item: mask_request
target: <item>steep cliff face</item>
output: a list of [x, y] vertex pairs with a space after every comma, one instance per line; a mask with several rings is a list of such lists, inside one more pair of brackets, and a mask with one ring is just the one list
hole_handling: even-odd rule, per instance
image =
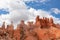
[[53, 18], [44, 18], [46, 17], [40, 18], [38, 15], [36, 18], [36, 22], [35, 23], [31, 22], [28, 22], [26, 25], [23, 20], [19, 23], [21, 24], [18, 24], [16, 29], [14, 29], [14, 26], [12, 21], [10, 25], [7, 25], [7, 28], [5, 28], [5, 22], [3, 22], [3, 24], [1, 28], [0, 29], [0, 40], [60, 40], [60, 24], [55, 24], [53, 20]]

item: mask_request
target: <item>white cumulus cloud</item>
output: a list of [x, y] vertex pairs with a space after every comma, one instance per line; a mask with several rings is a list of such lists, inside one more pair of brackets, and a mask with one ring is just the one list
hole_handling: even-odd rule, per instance
[[51, 8], [52, 12], [56, 13], [54, 14], [59, 14], [60, 12], [60, 10], [57, 8], [52, 8], [52, 10]]

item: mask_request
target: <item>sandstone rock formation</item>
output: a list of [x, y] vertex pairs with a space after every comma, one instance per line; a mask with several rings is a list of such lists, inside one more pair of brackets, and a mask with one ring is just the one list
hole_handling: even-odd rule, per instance
[[35, 21], [37, 21], [35, 23], [31, 22], [27, 22], [27, 24], [24, 23], [24, 20], [21, 20], [19, 24], [18, 24], [16, 29], [14, 29], [14, 26], [12, 21], [10, 25], [7, 25], [7, 28], [5, 28], [5, 22], [3, 22], [2, 27], [0, 29], [0, 40], [60, 40], [60, 24], [55, 24], [53, 20], [53, 18], [47, 18], [45, 17], [41, 18], [38, 16], [37, 16]]

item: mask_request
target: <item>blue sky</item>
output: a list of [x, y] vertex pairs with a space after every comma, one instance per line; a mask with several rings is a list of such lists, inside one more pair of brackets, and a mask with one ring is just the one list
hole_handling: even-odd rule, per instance
[[29, 1], [31, 2], [26, 2], [27, 5], [36, 9], [41, 9], [50, 10], [52, 8], [56, 8], [60, 9], [60, 5], [59, 7], [60, 3], [60, 0], [51, 0], [49, 1], [48, 1], [44, 3], [33, 1], [35, 2]]
[[[35, 2], [29, 1], [31, 2], [26, 2], [26, 5], [33, 8], [37, 10], [40, 9], [48, 11], [52, 10], [50, 9], [53, 8], [58, 8], [60, 11], [60, 0], [49, 0], [51, 1], [44, 2], [42, 3], [38, 1], [39, 2], [33, 1]], [[58, 18], [60, 18], [60, 13], [58, 14], [56, 14], [52, 12], [52, 15]]]
[[3, 14], [8, 14], [10, 12], [8, 11], [7, 10], [2, 8], [1, 10], [0, 8], [0, 15]]

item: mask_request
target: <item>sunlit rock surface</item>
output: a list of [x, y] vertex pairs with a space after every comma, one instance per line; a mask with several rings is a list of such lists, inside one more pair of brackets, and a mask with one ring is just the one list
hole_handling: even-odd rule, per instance
[[38, 16], [37, 16], [35, 21], [37, 21], [35, 23], [31, 22], [27, 22], [27, 24], [24, 23], [24, 20], [21, 20], [20, 24], [18, 24], [16, 29], [14, 29], [14, 26], [12, 21], [11, 24], [6, 26], [8, 27], [6, 29], [5, 26], [5, 22], [3, 22], [2, 27], [0, 29], [0, 40], [60, 40], [60, 24], [55, 24], [52, 18], [44, 18], [46, 17], [41, 18]]

